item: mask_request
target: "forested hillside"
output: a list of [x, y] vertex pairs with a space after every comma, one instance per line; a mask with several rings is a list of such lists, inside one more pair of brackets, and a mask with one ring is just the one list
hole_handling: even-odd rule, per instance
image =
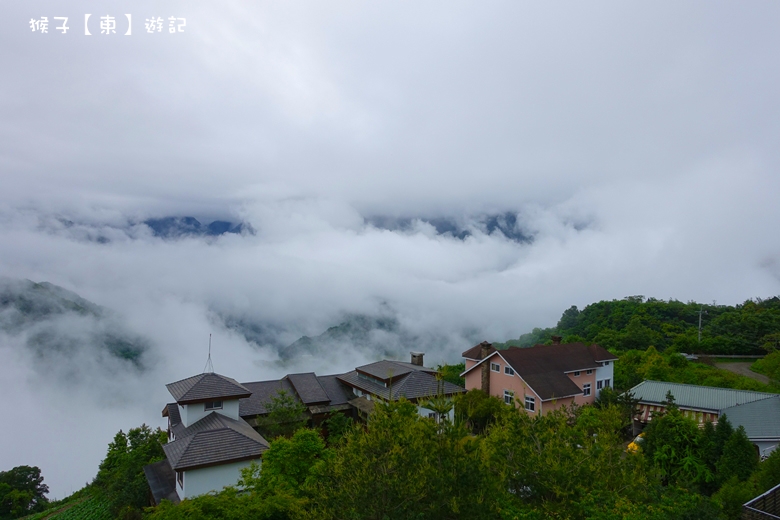
[[[678, 352], [730, 355], [761, 354], [776, 347], [780, 340], [780, 298], [748, 300], [736, 306], [705, 304], [631, 296], [621, 300], [603, 301], [589, 305], [580, 311], [575, 305], [566, 310], [555, 327], [542, 329], [538, 327], [516, 339], [495, 346], [529, 346], [550, 341], [553, 335], [561, 335], [565, 343], [579, 341], [598, 344], [612, 351], [644, 350], [651, 346], [662, 351], [672, 346]], [[701, 311], [701, 339], [699, 342], [699, 323]]]

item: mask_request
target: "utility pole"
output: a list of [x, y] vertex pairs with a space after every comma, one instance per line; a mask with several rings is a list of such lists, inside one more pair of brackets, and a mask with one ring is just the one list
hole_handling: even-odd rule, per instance
[[708, 312], [703, 310], [703, 304], [700, 309], [700, 311], [698, 311], [699, 316], [698, 337], [698, 343], [702, 342], [701, 341], [701, 337], [702, 319], [702, 315]]

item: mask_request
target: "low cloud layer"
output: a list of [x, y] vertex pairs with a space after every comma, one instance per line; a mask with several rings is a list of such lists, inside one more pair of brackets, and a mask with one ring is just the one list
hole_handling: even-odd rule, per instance
[[[83, 35], [84, 5], [46, 0], [0, 6], [0, 88], [0, 276], [54, 283], [113, 311], [122, 327], [149, 342], [145, 372], [121, 371], [84, 340], [70, 355], [41, 358], [27, 344], [29, 331], [0, 335], [0, 391], [15, 402], [0, 437], [0, 471], [22, 463], [38, 465], [58, 498], [92, 478], [114, 432], [144, 423], [163, 425], [160, 411], [169, 398], [163, 384], [203, 371], [211, 333], [215, 370], [243, 381], [274, 378], [293, 371], [339, 372], [374, 358], [377, 349], [332, 343], [328, 355], [281, 361], [278, 349], [303, 335], [316, 336], [350, 316], [393, 317], [400, 332], [378, 332], [370, 339], [405, 357], [399, 338], [417, 338], [429, 364], [452, 362], [475, 341], [512, 339], [536, 326], [552, 326], [568, 306], [633, 295], [727, 303], [780, 293], [780, 245], [774, 225], [780, 219], [777, 137], [779, 75], [772, 66], [779, 43], [777, 4], [730, 5], [684, 2], [657, 7], [605, 2], [574, 5], [381, 2], [169, 3], [106, 1], [94, 15], [131, 13], [136, 21], [133, 36]], [[157, 236], [143, 221], [171, 216], [245, 223], [252, 232], [170, 239]], [[151, 16], [187, 17], [186, 34], [145, 34], [142, 19]], [[51, 325], [66, 338], [86, 338], [106, 325], [64, 318]], [[32, 33], [28, 20], [69, 15], [71, 33]], [[258, 332], [249, 341], [236, 322]]]

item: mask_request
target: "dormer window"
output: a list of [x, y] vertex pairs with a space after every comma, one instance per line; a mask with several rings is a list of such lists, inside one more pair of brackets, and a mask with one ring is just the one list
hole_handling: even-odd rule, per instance
[[214, 401], [206, 402], [205, 405], [205, 411], [222, 409], [223, 407], [223, 403], [220, 399], [220, 401]]

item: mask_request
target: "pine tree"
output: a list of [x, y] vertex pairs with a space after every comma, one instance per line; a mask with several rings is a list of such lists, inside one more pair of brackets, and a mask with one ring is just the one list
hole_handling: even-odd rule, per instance
[[758, 456], [755, 448], [748, 438], [745, 431], [744, 427], [740, 426], [730, 437], [723, 448], [723, 453], [717, 465], [718, 476], [720, 481], [723, 483], [735, 475], [739, 481], [746, 481], [756, 469], [758, 465]]

